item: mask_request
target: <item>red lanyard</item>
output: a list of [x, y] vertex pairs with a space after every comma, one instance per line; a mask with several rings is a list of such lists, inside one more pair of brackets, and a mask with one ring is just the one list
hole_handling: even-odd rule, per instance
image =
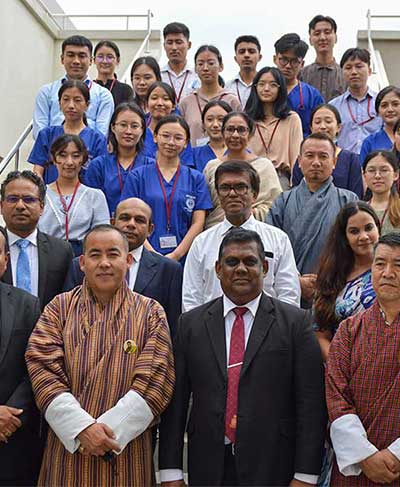
[[167, 219], [167, 234], [170, 230], [170, 222], [171, 212], [173, 200], [177, 185], [180, 174], [180, 165], [179, 165], [175, 175], [175, 179], [169, 200], [167, 197], [162, 175], [158, 163], [156, 163], [156, 167], [160, 185], [162, 190], [164, 199]]
[[384, 212], [382, 218], [381, 217], [380, 224], [381, 228], [382, 228], [384, 221], [388, 212], [388, 207]]
[[[119, 183], [121, 195], [124, 187], [124, 184], [122, 180], [121, 170], [120, 169], [120, 165], [118, 161], [118, 159], [116, 159], [117, 168]], [[134, 165], [135, 160], [133, 160], [131, 164], [130, 164], [127, 169], [128, 175]]]
[[[197, 105], [200, 113], [200, 117], [202, 114], [202, 110], [199, 99], [198, 94], [199, 93], [194, 93], [196, 99]], [[223, 93], [218, 97], [218, 101], [219, 101], [228, 93]], [[209, 101], [211, 101], [210, 99]]]
[[186, 83], [189, 72], [187, 70], [182, 84], [180, 89], [179, 94], [177, 94], [170, 74], [168, 70], [167, 72], [167, 76], [168, 75], [171, 87], [174, 89], [176, 97], [176, 101], [178, 104], [180, 100], [182, 95], [185, 84]]
[[80, 185], [79, 181], [77, 182], [69, 204], [68, 206], [61, 192], [57, 180], [56, 182], [56, 186], [59, 197], [63, 210], [65, 214], [65, 229], [66, 239], [68, 242], [69, 238], [69, 211], [71, 208], [75, 198], [78, 189]]
[[112, 81], [112, 82], [110, 86], [109, 91], [112, 93], [113, 88], [116, 82], [116, 78], [115, 77]]
[[275, 125], [269, 141], [268, 145], [267, 145], [260, 129], [259, 124], [256, 124], [256, 128], [259, 135], [262, 143], [264, 147], [267, 156], [273, 140], [273, 138], [275, 134], [279, 124], [281, 120], [279, 119], [276, 123]]
[[353, 122], [359, 126], [362, 126], [366, 124], [375, 118], [370, 112], [371, 98], [372, 97], [368, 97], [367, 110], [368, 119], [365, 120], [361, 122], [357, 122], [351, 109], [350, 103], [348, 97], [346, 101], [347, 103], [347, 107], [351, 118]]
[[304, 101], [303, 96], [302, 85], [300, 81], [299, 82], [298, 84], [299, 88], [299, 94], [300, 100], [299, 104], [297, 108], [299, 110], [304, 109]]
[[239, 90], [239, 81], [240, 80], [236, 79], [236, 88], [237, 94], [240, 104], [242, 104], [240, 95]]

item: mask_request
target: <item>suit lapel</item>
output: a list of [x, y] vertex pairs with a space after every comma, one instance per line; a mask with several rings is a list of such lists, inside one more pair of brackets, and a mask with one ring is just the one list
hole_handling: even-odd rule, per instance
[[142, 293], [146, 287], [148, 283], [152, 280], [157, 271], [157, 263], [152, 254], [144, 248], [142, 254], [139, 264], [139, 266], [135, 283], [133, 290], [138, 293]]
[[267, 335], [274, 320], [274, 308], [270, 299], [263, 293], [260, 302], [249, 337], [245, 352], [243, 364], [241, 370], [241, 378], [245, 373]]
[[46, 237], [42, 232], [38, 231], [37, 235], [38, 249], [38, 295], [41, 305], [42, 305], [44, 298], [46, 282], [47, 271], [49, 258], [49, 248], [48, 241]]
[[225, 325], [223, 315], [223, 301], [221, 297], [210, 308], [205, 318], [206, 322], [206, 325], [210, 339], [211, 345], [223, 377], [226, 378], [227, 374], [226, 340]]
[[12, 329], [14, 324], [14, 308], [11, 302], [10, 289], [0, 283], [0, 365], [1, 365], [8, 347]]

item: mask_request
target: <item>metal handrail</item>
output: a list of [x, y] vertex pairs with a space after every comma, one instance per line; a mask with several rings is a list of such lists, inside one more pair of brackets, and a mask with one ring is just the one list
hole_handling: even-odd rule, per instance
[[62, 25], [58, 24], [65, 31], [65, 21], [74, 18], [91, 18], [95, 19], [100, 18], [117, 18], [126, 19], [126, 30], [129, 30], [129, 20], [132, 18], [148, 18], [148, 27], [150, 23], [150, 18], [154, 16], [149, 9], [146, 14], [134, 14], [130, 15], [126, 14], [75, 14], [55, 13], [51, 14], [55, 19], [59, 18], [62, 19]]
[[0, 176], [15, 156], [15, 170], [18, 170], [19, 166], [20, 153], [20, 149], [22, 145], [31, 132], [33, 127], [32, 119], [22, 133], [14, 145], [8, 153], [0, 163]]
[[368, 45], [368, 49], [370, 52], [372, 64], [372, 72], [376, 75], [378, 79], [379, 89], [381, 89], [389, 84], [388, 78], [386, 72], [381, 54], [375, 49], [372, 38], [371, 23], [371, 18], [397, 18], [400, 16], [392, 15], [371, 15], [371, 11], [372, 10], [368, 9], [367, 14], [367, 27]]

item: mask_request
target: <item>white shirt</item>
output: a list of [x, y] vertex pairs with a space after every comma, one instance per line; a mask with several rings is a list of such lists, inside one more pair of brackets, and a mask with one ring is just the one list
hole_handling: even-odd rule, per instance
[[250, 95], [252, 83], [248, 84], [243, 81], [239, 73], [235, 78], [227, 82], [225, 88], [232, 92], [238, 97], [242, 107], [244, 111], [246, 104], [248, 99]]
[[134, 259], [130, 268], [129, 269], [129, 280], [128, 284], [129, 288], [133, 291], [135, 284], [137, 276], [138, 270], [140, 264], [140, 260], [142, 256], [143, 250], [143, 245], [135, 249], [130, 252], [133, 256]]
[[[28, 256], [30, 265], [31, 277], [31, 294], [38, 297], [39, 264], [37, 237], [37, 228], [31, 234], [23, 239], [30, 241], [30, 245], [26, 249]], [[10, 251], [10, 255], [13, 285], [16, 286], [17, 280], [17, 264], [19, 253], [21, 249], [16, 245], [16, 241], [23, 238], [13, 233], [7, 229], [8, 243]]]
[[170, 67], [167, 63], [161, 70], [162, 81], [166, 83], [174, 88], [177, 99], [177, 105], [185, 97], [190, 94], [196, 89], [200, 88], [200, 81], [195, 71], [189, 68], [185, 65], [184, 69], [177, 75]]
[[[222, 295], [220, 283], [215, 271], [215, 262], [217, 261], [219, 248], [224, 236], [233, 225], [225, 217], [224, 221], [199, 234], [194, 240], [188, 253], [184, 269], [183, 280], [183, 310], [187, 311]], [[299, 306], [300, 302], [300, 284], [292, 247], [287, 234], [277, 228], [257, 220], [252, 216], [240, 227], [248, 230], [252, 230], [258, 233], [264, 245], [264, 251], [273, 253], [273, 257], [267, 257], [268, 265], [268, 272], [264, 279], [264, 291], [270, 296], [275, 297], [287, 303]]]

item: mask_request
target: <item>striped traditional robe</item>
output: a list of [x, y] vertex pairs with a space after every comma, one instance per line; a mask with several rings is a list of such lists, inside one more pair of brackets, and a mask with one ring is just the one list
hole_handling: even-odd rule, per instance
[[[125, 282], [105, 307], [97, 302], [85, 281], [83, 286], [58, 296], [46, 307], [31, 336], [26, 355], [27, 364], [38, 406], [44, 413], [51, 402], [61, 393], [69, 392], [78, 400], [82, 408], [95, 418], [111, 408], [130, 390], [137, 392], [146, 402], [154, 416], [158, 417], [167, 405], [173, 392], [174, 378], [173, 356], [167, 321], [162, 307], [155, 301], [130, 291]], [[54, 432], [50, 429], [38, 485], [55, 486], [132, 486], [143, 487], [152, 485], [153, 470], [150, 428], [131, 441], [117, 458], [114, 471], [110, 464], [97, 457], [68, 452]], [[137, 347], [136, 353], [125, 353], [124, 345], [125, 340], [135, 340]]]
[[[326, 385], [326, 393], [329, 418], [331, 422], [347, 414], [356, 414], [360, 419], [367, 433], [368, 440], [379, 450], [385, 449], [400, 436], [400, 316], [389, 326], [384, 323], [377, 301], [372, 307], [365, 311], [347, 319], [341, 323], [330, 349], [327, 366]], [[362, 473], [358, 476], [352, 475], [347, 477], [341, 474], [335, 460], [330, 484], [335, 487], [369, 487], [381, 485], [371, 481]], [[391, 487], [400, 486], [400, 479], [390, 484]]]

